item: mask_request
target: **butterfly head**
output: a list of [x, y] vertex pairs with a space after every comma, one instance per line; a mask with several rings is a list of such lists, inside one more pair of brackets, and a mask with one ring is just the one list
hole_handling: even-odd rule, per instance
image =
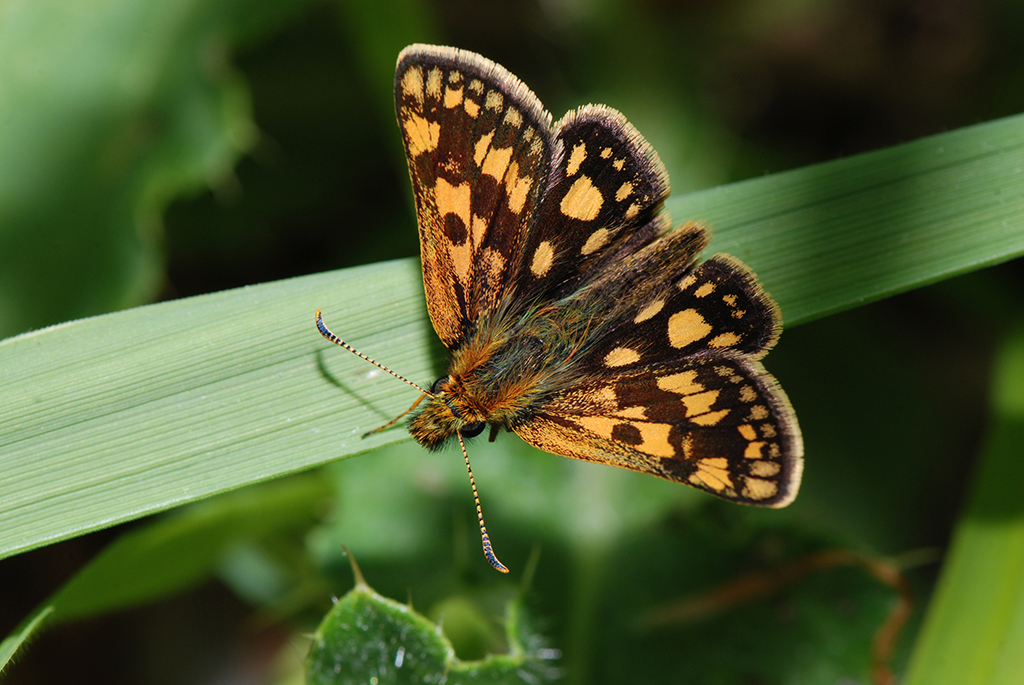
[[461, 379], [448, 375], [439, 379], [432, 385], [423, 408], [410, 419], [409, 430], [412, 436], [422, 445], [432, 450], [437, 450], [451, 438], [458, 434], [465, 438], [474, 437], [482, 432], [485, 426], [485, 418], [480, 411], [468, 404]]

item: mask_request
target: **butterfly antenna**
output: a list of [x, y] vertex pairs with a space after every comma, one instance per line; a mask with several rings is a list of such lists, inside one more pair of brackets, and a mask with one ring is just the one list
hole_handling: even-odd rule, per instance
[[425, 395], [434, 396], [431, 392], [425, 389], [358, 351], [347, 343], [331, 332], [323, 322], [320, 310], [317, 310], [315, 315], [316, 325], [322, 336], [329, 341], [338, 345], [346, 349], [359, 357], [407, 384], [415, 388]]
[[484, 555], [493, 568], [502, 573], [509, 573], [509, 569], [500, 562], [495, 555], [487, 532], [485, 524], [479, 497], [468, 455], [461, 433], [457, 433], [459, 443], [463, 453], [472, 488], [479, 524], [481, 532]]

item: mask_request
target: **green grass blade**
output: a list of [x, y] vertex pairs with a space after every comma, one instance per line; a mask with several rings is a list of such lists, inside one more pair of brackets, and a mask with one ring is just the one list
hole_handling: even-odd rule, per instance
[[1024, 501], [1019, 494], [1024, 478], [1024, 462], [1021, 458], [1021, 446], [1024, 442], [1024, 331], [1019, 331], [1005, 347], [996, 368], [992, 426], [967, 512], [957, 526], [937, 590], [915, 649], [906, 681], [907, 685], [1009, 685], [1024, 682]]
[[359, 433], [406, 408], [407, 395], [388, 382], [380, 383], [383, 373], [325, 342], [314, 329], [313, 312], [323, 306], [327, 321], [371, 350], [403, 349], [399, 367], [420, 379], [432, 376], [426, 346], [428, 324], [423, 320], [416, 265], [406, 261], [275, 283], [147, 307], [52, 327], [0, 343], [0, 385], [5, 389], [0, 414], [0, 452], [5, 466], [0, 477], [0, 554], [5, 556], [52, 541], [309, 467], [404, 437], [398, 430], [363, 441]]
[[729, 252], [748, 262], [780, 304], [787, 324], [800, 323], [1024, 254], [1024, 116], [1014, 116], [862, 155], [687, 195], [668, 204], [677, 220], [696, 218], [710, 222], [716, 231], [711, 250]]
[[[415, 392], [320, 338], [313, 327], [313, 312], [320, 307], [328, 324], [351, 343], [415, 381], [429, 383], [440, 373], [436, 341], [427, 321], [417, 265], [407, 260], [267, 284], [77, 321], [0, 342], [0, 453], [4, 466], [0, 478], [0, 557], [404, 439], [401, 428], [361, 440], [360, 434], [401, 412], [415, 399]], [[700, 217], [716, 224], [715, 248], [730, 251], [752, 264], [791, 322], [802, 321], [1024, 253], [1024, 116], [949, 133], [892, 149], [681, 198], [670, 203], [676, 218]]]

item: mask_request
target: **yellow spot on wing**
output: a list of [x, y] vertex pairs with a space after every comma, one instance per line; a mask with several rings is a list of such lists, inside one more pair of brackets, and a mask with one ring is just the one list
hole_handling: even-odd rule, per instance
[[669, 436], [672, 425], [664, 423], [642, 422], [628, 422], [640, 431], [642, 443], [635, 448], [641, 451], [654, 456], [667, 457], [675, 456], [676, 452], [669, 442]]
[[691, 308], [676, 313], [671, 316], [668, 323], [668, 333], [670, 344], [676, 348], [681, 348], [704, 338], [712, 331], [712, 327], [696, 310]]
[[697, 371], [693, 370], [689, 370], [670, 375], [658, 377], [656, 382], [659, 388], [664, 391], [686, 395], [705, 391], [702, 384], [695, 382], [697, 375]]
[[475, 118], [478, 116], [480, 107], [477, 102], [467, 97], [464, 102], [464, 108], [466, 112], [471, 118]]
[[463, 89], [461, 88], [456, 89], [448, 87], [445, 92], [444, 106], [450, 109], [458, 106], [463, 101]]
[[744, 424], [737, 427], [737, 429], [744, 439], [751, 441], [755, 440], [757, 436], [755, 429], [750, 424]]
[[750, 474], [756, 476], [769, 477], [777, 475], [781, 469], [780, 463], [764, 460], [760, 460], [750, 464], [749, 469]]
[[749, 402], [754, 401], [758, 397], [757, 393], [753, 387], [749, 385], [746, 385], [741, 387], [739, 394], [739, 397], [742, 402]]
[[708, 413], [711, 407], [719, 397], [719, 390], [709, 390], [701, 393], [686, 395], [681, 399], [686, 407], [686, 416], [691, 417]]
[[580, 425], [586, 429], [606, 439], [611, 439], [613, 428], [622, 421], [605, 416], [581, 416], [576, 420]]
[[473, 79], [469, 85], [469, 89], [478, 95], [482, 94], [484, 89], [484, 85], [482, 81], [478, 79]]
[[479, 167], [481, 166], [496, 131], [492, 131], [480, 137], [474, 147], [474, 162]]
[[534, 133], [534, 129], [530, 128], [527, 132], [527, 138], [530, 144], [530, 155], [536, 158], [539, 158], [544, 148], [544, 144], [542, 139], [540, 136], [532, 135], [528, 135]]
[[426, 94], [431, 97], [437, 99], [441, 98], [441, 88], [442, 74], [440, 68], [435, 67], [428, 73], [426, 85]]
[[728, 332], [717, 335], [708, 342], [709, 346], [716, 348], [727, 347], [733, 346], [740, 342], [741, 336], [733, 332]]
[[702, 298], [712, 293], [715, 289], [715, 284], [710, 282], [704, 282], [694, 293], [694, 297]]
[[501, 93], [497, 91], [492, 90], [487, 93], [485, 100], [485, 106], [487, 109], [498, 110], [503, 106], [503, 97]]
[[623, 169], [625, 160], [624, 159], [618, 159], [613, 162], [613, 166], [616, 170], [620, 171]]
[[440, 127], [439, 122], [430, 122], [426, 119], [416, 114], [412, 114], [404, 122], [403, 126], [408, 144], [410, 156], [415, 158], [421, 154], [432, 151], [438, 146]]
[[691, 274], [682, 279], [678, 285], [679, 290], [685, 290], [695, 283], [697, 279], [695, 275]]
[[511, 107], [506, 111], [503, 124], [508, 125], [513, 128], [518, 128], [522, 125], [523, 121], [521, 114], [517, 109]]
[[617, 347], [607, 354], [604, 361], [605, 365], [609, 367], [616, 367], [634, 363], [640, 359], [640, 354], [634, 350], [626, 347]]
[[580, 166], [586, 157], [586, 147], [584, 143], [578, 143], [573, 148], [568, 161], [566, 169], [566, 175], [570, 177], [576, 174]]
[[661, 311], [665, 304], [665, 300], [656, 300], [640, 311], [634, 319], [634, 323], [640, 323], [653, 317]]
[[631, 219], [635, 217], [639, 212], [640, 206], [636, 203], [632, 203], [627, 209], [625, 214], [627, 219]]
[[742, 494], [749, 499], [754, 500], [761, 500], [769, 498], [777, 494], [778, 490], [777, 485], [773, 482], [756, 478], [746, 478]]
[[719, 492], [727, 488], [731, 489], [734, 487], [728, 469], [728, 462], [726, 458], [717, 457], [713, 458], [700, 459], [697, 463], [698, 470], [694, 473], [705, 485]]
[[531, 271], [535, 276], [540, 277], [544, 276], [552, 266], [554, 254], [552, 243], [549, 241], [542, 241], [535, 250], [531, 264]]
[[560, 210], [564, 215], [578, 220], [589, 221], [597, 217], [603, 204], [603, 198], [600, 192], [592, 183], [588, 176], [580, 176], [562, 199], [560, 205]]
[[767, 418], [769, 414], [767, 407], [760, 405], [753, 405], [750, 410], [750, 416], [752, 420], [763, 420]]
[[601, 159], [607, 159], [611, 157], [612, 153], [612, 149], [610, 147], [606, 147], [601, 150], [600, 155]]
[[762, 441], [755, 441], [748, 443], [744, 453], [744, 458], [755, 459], [762, 459], [762, 449], [766, 443]]
[[470, 186], [468, 182], [453, 187], [445, 178], [438, 177], [434, 190], [435, 202], [439, 214], [442, 218], [448, 213], [454, 214], [460, 218], [467, 230], [470, 226]]
[[624, 200], [629, 197], [632, 193], [633, 186], [631, 182], [624, 182], [619, 188], [616, 193], [615, 199], [620, 202]]
[[737, 299], [735, 294], [727, 294], [722, 296], [724, 302], [731, 307], [735, 307]]
[[423, 75], [420, 67], [410, 67], [403, 76], [401, 82], [402, 93], [407, 96], [413, 97], [421, 106], [424, 100], [423, 91]]
[[491, 149], [487, 154], [481, 169], [481, 174], [485, 174], [490, 175], [500, 181], [504, 176], [513, 152], [512, 147], [507, 148]]
[[518, 175], [519, 167], [517, 162], [512, 162], [509, 166], [508, 172], [506, 176], [506, 184], [508, 196], [509, 208], [513, 213], [518, 214], [522, 211], [534, 180], [528, 176], [521, 177]]
[[607, 228], [601, 228], [591, 234], [581, 249], [581, 254], [588, 255], [599, 249], [607, 243], [611, 234]]

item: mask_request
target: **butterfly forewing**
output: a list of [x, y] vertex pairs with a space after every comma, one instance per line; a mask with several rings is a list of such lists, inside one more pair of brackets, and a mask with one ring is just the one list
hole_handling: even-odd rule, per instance
[[668, 176], [655, 151], [618, 111], [599, 105], [589, 105], [568, 114], [556, 124], [553, 162], [546, 190], [538, 212], [538, 221], [528, 238], [521, 277], [521, 287], [529, 293], [551, 293], [553, 288], [577, 285], [583, 275], [599, 273], [608, 256], [628, 241], [631, 251], [662, 233], [666, 227], [655, 215], [669, 192]]
[[399, 59], [395, 81], [396, 105], [416, 201], [424, 281], [429, 313], [438, 335], [449, 349], [460, 346], [475, 323], [492, 312], [513, 288], [529, 227], [536, 219], [536, 210], [547, 178], [551, 149], [550, 117], [534, 94], [508, 71], [475, 54], [450, 48], [416, 45], [405, 49]]
[[559, 393], [532, 418], [515, 428], [515, 432], [537, 448], [567, 457], [610, 464], [691, 485], [722, 498], [746, 504], [780, 507], [790, 503], [800, 486], [802, 445], [796, 419], [784, 394], [759, 364], [733, 352], [722, 353], [636, 370], [611, 373]]

